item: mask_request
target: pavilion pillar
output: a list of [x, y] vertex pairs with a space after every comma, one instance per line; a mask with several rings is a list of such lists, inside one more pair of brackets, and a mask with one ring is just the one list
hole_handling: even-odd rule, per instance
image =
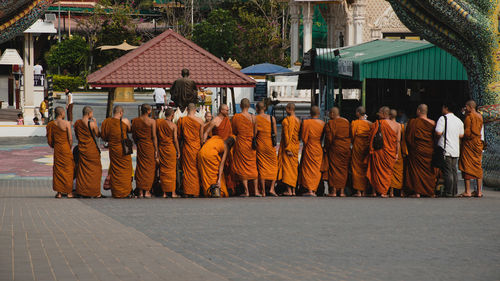
[[34, 52], [33, 35], [30, 33], [24, 33], [24, 40], [23, 65], [24, 69], [23, 73], [24, 81], [23, 94], [21, 100], [21, 107], [23, 112], [23, 116], [26, 124], [31, 123], [35, 116], [34, 91], [34, 72], [33, 68], [34, 64]]
[[356, 0], [356, 1], [353, 5], [353, 15], [354, 37], [354, 44], [359, 44], [363, 42], [363, 31], [365, 23], [365, 9], [366, 5], [365, 0]]
[[314, 5], [311, 4], [311, 2], [308, 2], [302, 5], [303, 27], [303, 54], [309, 51], [312, 47], [312, 27], [313, 21]]
[[298, 60], [299, 62], [299, 28], [300, 10], [300, 6], [296, 5], [294, 1], [290, 1], [289, 7], [290, 15], [290, 45], [291, 51], [290, 49], [291, 57], [291, 63], [292, 67]]

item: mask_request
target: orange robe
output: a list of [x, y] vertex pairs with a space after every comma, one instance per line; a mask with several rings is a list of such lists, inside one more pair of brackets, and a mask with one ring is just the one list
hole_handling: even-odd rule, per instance
[[[370, 140], [370, 152], [368, 164], [367, 175], [370, 183], [376, 192], [386, 195], [390, 187], [392, 176], [392, 171], [396, 161], [397, 143], [397, 133], [392, 129], [387, 120], [380, 120], [375, 123], [371, 131]], [[372, 146], [373, 139], [380, 125], [384, 143], [383, 149], [374, 150]]]
[[351, 127], [353, 140], [351, 165], [352, 173], [353, 188], [360, 191], [365, 191], [368, 185], [368, 179], [366, 175], [367, 169], [367, 158], [369, 154], [370, 140], [371, 122], [364, 120], [355, 120], [351, 122]]
[[163, 119], [157, 119], [156, 122], [157, 127], [158, 149], [159, 150], [160, 180], [161, 187], [163, 192], [174, 192], [176, 187], [177, 157], [176, 159], [177, 152], [174, 143], [174, 131], [169, 126], [167, 121]]
[[[198, 168], [200, 172], [200, 176], [203, 190], [205, 196], [208, 196], [208, 191], [210, 186], [217, 183], [219, 168], [224, 151], [225, 145], [224, 140], [218, 136], [214, 136], [207, 141], [200, 150], [198, 156]], [[226, 185], [226, 180], [224, 174], [222, 175], [220, 188], [221, 190], [221, 197], [229, 197], [228, 191]]]
[[215, 125], [212, 131], [212, 135], [215, 136], [215, 135], [220, 136], [223, 140], [227, 140], [226, 139], [233, 134], [232, 131], [232, 129], [231, 122], [228, 117], [224, 117], [218, 127], [216, 126]]
[[344, 118], [338, 118], [329, 121], [325, 128], [325, 135], [327, 143], [329, 165], [328, 172], [328, 180], [330, 188], [341, 189], [345, 188], [347, 182], [351, 157], [351, 130], [349, 121]]
[[183, 172], [183, 191], [185, 195], [199, 196], [200, 192], [200, 187], [197, 157], [199, 151], [201, 147], [200, 142], [200, 128], [202, 125], [196, 120], [188, 116], [185, 116], [178, 121], [179, 138], [183, 139], [181, 158], [181, 165]]
[[256, 150], [252, 149], [252, 141], [254, 133], [253, 125], [252, 121], [240, 113], [233, 115], [232, 122], [233, 131], [236, 136], [236, 141], [233, 150], [233, 159], [232, 170], [241, 180], [248, 180], [257, 179], [258, 177], [256, 154]]
[[97, 197], [101, 195], [101, 188], [102, 168], [100, 154], [92, 136], [87, 122], [86, 124], [80, 119], [75, 122], [74, 127], [75, 134], [78, 140], [78, 145], [80, 153], [79, 160], [76, 171], [76, 193], [82, 196], [93, 197]]
[[461, 145], [459, 163], [459, 168], [462, 173], [462, 177], [467, 180], [470, 179], [481, 179], [483, 175], [482, 164], [482, 157], [483, 143], [481, 139], [481, 132], [483, 125], [483, 120], [481, 115], [477, 114], [468, 114], [464, 121], [464, 136]]
[[132, 190], [132, 184], [131, 179], [133, 172], [131, 155], [123, 155], [122, 141], [125, 137], [127, 126], [124, 122], [122, 125], [122, 130], [120, 130], [120, 119], [110, 117], [104, 120], [101, 127], [101, 138], [108, 142], [109, 155], [110, 159], [110, 168], [108, 172], [110, 176], [110, 184], [113, 198], [122, 198], [128, 196]]
[[[230, 119], [228, 117], [224, 117], [218, 127], [214, 127], [212, 131], [212, 136], [219, 136], [224, 140], [226, 140], [229, 136], [233, 135], [233, 132]], [[226, 180], [227, 180], [226, 184], [228, 188], [232, 189], [230, 190], [235, 190], [236, 183], [235, 182], [235, 177], [232, 172], [232, 152], [228, 154], [225, 164], [224, 172], [227, 176]]]
[[302, 153], [300, 167], [299, 183], [304, 187], [312, 191], [316, 191], [321, 179], [321, 172], [320, 170], [323, 159], [323, 150], [321, 140], [323, 133], [324, 125], [316, 119], [309, 119], [303, 121], [301, 132], [301, 136], [304, 143]]
[[435, 126], [422, 118], [417, 118], [409, 120], [406, 130], [406, 144], [408, 148], [408, 156], [406, 178], [406, 182], [410, 191], [416, 193], [427, 196], [433, 196], [436, 184], [436, 173], [431, 164], [434, 147], [434, 132]]
[[152, 127], [140, 118], [136, 118], [132, 120], [132, 125], [131, 129], [133, 138], [137, 148], [136, 166], [135, 175], [136, 187], [142, 190], [150, 191], [154, 182], [156, 165], [154, 145], [152, 139]]
[[257, 146], [257, 166], [260, 179], [269, 180], [277, 180], [277, 172], [278, 168], [277, 163], [277, 156], [275, 147], [273, 147], [271, 137], [271, 124], [270, 120], [266, 117], [260, 116], [256, 116], [257, 136], [256, 134]]
[[[298, 155], [300, 143], [299, 136], [300, 127], [300, 123], [295, 116], [287, 116], [282, 122], [282, 133], [278, 155], [278, 180], [281, 180], [285, 184], [291, 187], [296, 187], [297, 183], [298, 175]], [[292, 156], [287, 155], [287, 151], [292, 152]]]
[[402, 188], [404, 184], [404, 166], [405, 168], [404, 161], [405, 156], [406, 158], [407, 152], [405, 137], [405, 128], [404, 124], [401, 124], [401, 134], [400, 149], [398, 152], [398, 158], [396, 161], [394, 165], [392, 178], [390, 187], [398, 189], [402, 189]]
[[71, 193], [73, 188], [74, 170], [74, 165], [73, 156], [70, 143], [69, 143], [66, 130], [62, 130], [56, 125], [54, 121], [50, 121], [46, 127], [47, 139], [48, 145], [54, 149], [53, 178], [53, 190], [65, 194]]

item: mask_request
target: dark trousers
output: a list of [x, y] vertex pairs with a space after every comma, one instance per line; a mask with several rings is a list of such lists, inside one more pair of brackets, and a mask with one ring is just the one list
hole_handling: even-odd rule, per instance
[[67, 110], [67, 120], [71, 122], [73, 121], [73, 104], [69, 104]]
[[442, 196], [448, 196], [446, 197], [458, 195], [457, 194], [458, 190], [457, 191], [458, 180], [457, 169], [457, 165], [458, 157], [455, 157], [445, 156], [445, 166], [442, 170], [443, 176], [445, 183], [445, 187], [443, 192], [442, 190]]

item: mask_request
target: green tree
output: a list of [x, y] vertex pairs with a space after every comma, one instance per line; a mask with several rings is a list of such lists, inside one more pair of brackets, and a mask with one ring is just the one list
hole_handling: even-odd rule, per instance
[[230, 57], [234, 54], [233, 50], [235, 47], [235, 36], [238, 31], [236, 21], [228, 10], [216, 9], [210, 13], [208, 18], [204, 21], [194, 26], [193, 33], [193, 41], [211, 53], [220, 58], [226, 58]]
[[45, 58], [47, 62], [50, 72], [56, 73], [59, 66], [61, 70], [66, 70], [70, 74], [75, 76], [79, 75], [81, 71], [83, 71], [87, 60], [88, 54], [88, 45], [82, 37], [78, 36], [73, 36], [70, 38], [62, 41], [52, 46], [49, 51], [45, 54]]

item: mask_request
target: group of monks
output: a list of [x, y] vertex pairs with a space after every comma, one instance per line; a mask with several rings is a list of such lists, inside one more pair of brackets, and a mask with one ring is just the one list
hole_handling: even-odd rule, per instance
[[[418, 107], [416, 118], [410, 120], [406, 126], [395, 121], [396, 112], [385, 106], [378, 111], [378, 120], [373, 123], [367, 120], [364, 107], [358, 107], [356, 111], [357, 120], [350, 122], [341, 116], [338, 107], [330, 109], [328, 122], [321, 121], [319, 107], [311, 106], [310, 117], [301, 121], [295, 114], [295, 104], [289, 103], [286, 107], [287, 116], [282, 122], [281, 140], [277, 152], [276, 135], [277, 129], [275, 117], [265, 114], [266, 106], [262, 101], [256, 104], [257, 115], [249, 114], [250, 103], [248, 99], [241, 99], [241, 113], [235, 114], [230, 120], [228, 105], [221, 105], [217, 116], [212, 119], [207, 117], [205, 122], [196, 115], [196, 108], [194, 104], [187, 105], [187, 115], [173, 123], [174, 111], [171, 107], [165, 110], [165, 119], [151, 119], [152, 107], [146, 104], [141, 105], [141, 115], [130, 122], [124, 115], [124, 109], [118, 105], [113, 108], [113, 116], [105, 119], [99, 129], [90, 106], [83, 107], [83, 117], [74, 124], [75, 135], [78, 141], [78, 159], [73, 159], [71, 123], [64, 120], [65, 112], [61, 106], [55, 109], [55, 120], [47, 124], [47, 137], [49, 145], [54, 149], [53, 186], [57, 199], [66, 196], [101, 197], [102, 168], [100, 158], [100, 151], [96, 138], [106, 141], [109, 152], [110, 164], [105, 184], [115, 198], [134, 197], [151, 197], [153, 185], [159, 185], [164, 197], [188, 197], [211, 196], [214, 188], [219, 188], [221, 197], [235, 195], [247, 197], [279, 196], [275, 184], [285, 187], [281, 195], [293, 196], [299, 193], [303, 196], [317, 196], [318, 187], [328, 184], [328, 197], [346, 197], [345, 187], [352, 186], [355, 197], [368, 196], [393, 197], [395, 188], [401, 190], [401, 196], [434, 197], [439, 171], [430, 164], [437, 137], [435, 133], [435, 122], [427, 117], [428, 108], [424, 103]], [[476, 132], [482, 125], [481, 116], [475, 111], [476, 105], [472, 100], [466, 105], [465, 136], [462, 142], [462, 150], [459, 167], [468, 180], [483, 176], [471, 172], [481, 168], [481, 149], [475, 149], [478, 142]], [[125, 148], [130, 132], [137, 148], [136, 169], [132, 168], [132, 158]], [[299, 153], [301, 140], [303, 144], [300, 162]], [[135, 178], [136, 190], [132, 190], [132, 183]], [[76, 191], [72, 189], [76, 178]]]

